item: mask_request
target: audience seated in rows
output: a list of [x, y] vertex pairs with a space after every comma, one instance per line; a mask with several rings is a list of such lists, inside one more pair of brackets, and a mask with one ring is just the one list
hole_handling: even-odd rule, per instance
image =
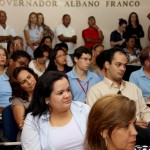
[[[95, 103], [97, 99], [107, 94], [120, 94], [125, 96], [135, 101], [136, 105], [136, 116], [137, 120], [136, 123], [139, 127], [143, 129], [148, 127], [148, 123], [150, 120], [150, 109], [146, 104], [142, 95], [142, 93], [139, 87], [138, 88], [135, 84], [122, 80], [122, 78], [124, 74], [126, 69], [127, 59], [125, 52], [121, 49], [117, 48], [111, 48], [108, 54], [108, 59], [105, 63], [106, 71], [106, 77], [104, 77], [104, 80], [98, 83], [92, 87], [90, 89], [87, 96], [87, 104], [89, 104], [91, 106]], [[140, 133], [138, 133], [138, 136], [140, 136]], [[145, 141], [140, 141], [143, 142]]]
[[35, 88], [33, 99], [29, 105], [28, 114], [25, 121], [22, 132], [21, 138], [22, 148], [30, 150], [36, 149], [34, 150], [45, 149], [73, 149], [84, 149], [84, 145], [83, 145], [85, 137], [87, 119], [90, 110], [89, 106], [83, 103], [75, 101], [72, 101], [72, 96], [70, 87], [68, 79], [66, 75], [62, 73], [50, 71], [45, 73], [40, 77], [38, 82]]

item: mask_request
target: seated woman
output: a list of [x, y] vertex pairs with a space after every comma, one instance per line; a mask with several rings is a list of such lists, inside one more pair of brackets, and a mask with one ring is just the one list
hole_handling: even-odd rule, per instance
[[62, 42], [57, 44], [56, 44], [54, 49], [58, 49], [59, 48], [64, 50], [66, 54], [67, 60], [67, 64], [69, 67], [73, 67], [73, 62], [70, 55], [68, 53], [68, 45], [66, 43]]
[[52, 38], [50, 36], [46, 36], [44, 37], [43, 37], [40, 44], [44, 44], [48, 46], [49, 46], [49, 47], [51, 51], [52, 45]]
[[49, 47], [47, 45], [43, 44], [41, 45], [35, 49], [34, 54], [34, 60], [30, 61], [29, 66], [29, 68], [33, 69], [33, 70], [38, 76], [39, 77], [44, 73], [49, 64], [49, 55], [50, 55], [49, 51]]
[[33, 13], [30, 13], [28, 20], [28, 24], [25, 26], [24, 30], [24, 34], [26, 41], [27, 45], [26, 50], [30, 55], [33, 59], [33, 53], [35, 49], [36, 48], [38, 47], [40, 43], [42, 38], [43, 38], [43, 28], [38, 25], [37, 20], [37, 14], [35, 12], [31, 12]]
[[2, 113], [3, 109], [7, 106], [11, 104], [11, 102], [9, 100], [12, 94], [12, 89], [9, 81], [9, 77], [7, 76], [5, 72], [6, 72], [7, 66], [7, 61], [8, 57], [6, 49], [1, 46], [0, 47], [0, 114]]
[[53, 41], [54, 35], [54, 34], [52, 30], [51, 30], [49, 26], [45, 25], [44, 19], [44, 15], [41, 13], [37, 13], [38, 21], [39, 27], [40, 25], [43, 29], [43, 37], [48, 36], [50, 36]]
[[119, 47], [124, 48], [126, 45], [126, 36], [125, 32], [127, 24], [127, 21], [121, 18], [120, 20], [119, 18], [119, 24], [118, 29], [113, 31], [110, 36], [110, 45], [113, 47]]
[[71, 71], [72, 67], [69, 67], [67, 64], [66, 52], [62, 49], [58, 47], [58, 48], [52, 50], [51, 54], [50, 55], [50, 62], [48, 68], [47, 67], [46, 71], [57, 71], [61, 72], [66, 73], [70, 71]]
[[91, 71], [93, 72], [95, 69], [98, 69], [98, 66], [96, 62], [96, 57], [104, 50], [104, 46], [102, 44], [98, 43], [94, 45], [92, 49], [92, 60], [90, 70]]
[[135, 36], [131, 36], [129, 37], [128, 37], [126, 41], [127, 45], [127, 47], [123, 49], [125, 51], [129, 61], [128, 63], [132, 65], [140, 65], [139, 56], [140, 53], [140, 49], [136, 48], [136, 40]]
[[134, 150], [134, 149], [136, 142], [136, 138], [137, 132], [135, 128], [136, 116], [136, 106], [134, 101], [133, 100], [129, 100], [128, 98], [121, 95], [108, 95], [98, 99], [91, 109], [88, 120], [86, 137], [85, 144], [85, 150]]
[[33, 91], [34, 89], [38, 78], [36, 74], [30, 68], [26, 67], [18, 67], [14, 70], [13, 75], [13, 76], [15, 80], [16, 81], [12, 83], [12, 92], [13, 90], [12, 97], [12, 109], [14, 116], [15, 119], [19, 129], [20, 129], [20, 131], [18, 135], [18, 140], [20, 139], [20, 135], [22, 128], [24, 124], [25, 112], [28, 106], [32, 99]]
[[72, 101], [72, 95], [68, 79], [66, 75], [62, 73], [54, 71], [46, 72], [40, 77], [35, 89], [32, 102], [29, 106], [28, 112], [29, 112], [26, 118], [21, 137], [21, 144], [23, 149], [31, 150], [35, 149], [36, 150], [61, 150], [66, 149], [75, 150], [79, 149], [82, 150], [85, 136], [87, 118], [90, 110], [89, 106], [81, 102], [77, 101]]

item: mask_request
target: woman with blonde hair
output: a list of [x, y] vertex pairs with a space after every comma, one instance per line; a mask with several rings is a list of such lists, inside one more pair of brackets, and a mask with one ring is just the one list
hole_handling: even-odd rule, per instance
[[136, 107], [135, 102], [131, 100], [124, 96], [115, 94], [117, 95], [107, 95], [97, 100], [97, 101], [93, 106], [89, 115], [87, 127], [86, 139], [85, 144], [85, 149], [88, 150], [134, 150], [134, 149], [136, 142], [136, 137], [137, 133], [135, 129], [136, 113]]
[[28, 19], [28, 23], [25, 27], [24, 30], [24, 34], [26, 41], [27, 46], [26, 50], [31, 56], [33, 59], [33, 53], [36, 48], [40, 45], [41, 40], [43, 37], [43, 29], [40, 25], [39, 27], [37, 13], [33, 12], [31, 12]]
[[37, 13], [38, 21], [39, 27], [40, 25], [43, 29], [43, 37], [48, 36], [50, 36], [53, 41], [54, 35], [54, 33], [49, 26], [46, 25], [44, 19], [44, 15], [41, 13]]

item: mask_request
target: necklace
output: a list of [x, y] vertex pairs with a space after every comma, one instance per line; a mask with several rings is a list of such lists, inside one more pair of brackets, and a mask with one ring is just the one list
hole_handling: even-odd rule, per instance
[[39, 71], [42, 72], [44, 71], [42, 69], [39, 65], [38, 60], [36, 60], [36, 64]]

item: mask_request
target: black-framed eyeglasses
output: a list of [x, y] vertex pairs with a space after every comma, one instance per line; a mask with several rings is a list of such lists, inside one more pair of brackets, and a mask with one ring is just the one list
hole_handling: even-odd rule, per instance
[[88, 59], [90, 58], [87, 58], [83, 57], [85, 58], [80, 58], [78, 59], [82, 59], [82, 60], [91, 62], [92, 60], [92, 58]]

